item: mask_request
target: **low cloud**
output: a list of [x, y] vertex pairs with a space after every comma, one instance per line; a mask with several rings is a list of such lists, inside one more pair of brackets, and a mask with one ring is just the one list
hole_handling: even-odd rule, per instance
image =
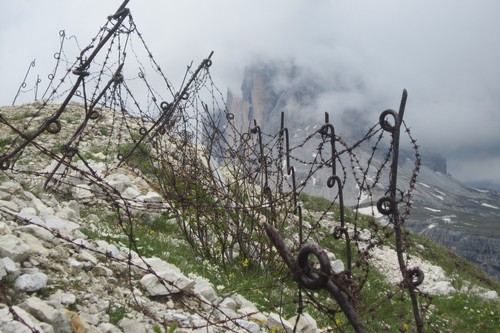
[[[318, 114], [328, 111], [340, 115], [351, 107], [376, 120], [380, 112], [387, 108], [398, 109], [402, 89], [407, 88], [409, 95], [405, 118], [423, 149], [439, 152], [449, 159], [448, 165], [457, 178], [466, 181], [470, 178], [460, 165], [481, 166], [481, 159], [474, 165], [457, 157], [460, 149], [477, 150], [486, 145], [493, 145], [496, 152], [483, 161], [486, 166], [500, 155], [500, 95], [497, 90], [500, 85], [500, 36], [497, 32], [500, 19], [500, 2], [493, 0], [468, 1], [462, 0], [359, 1], [354, 4], [346, 1], [262, 0], [244, 2], [228, 0], [200, 1], [190, 0], [171, 2], [149, 0], [130, 2], [128, 6], [139, 29], [169, 79], [178, 84], [182, 80], [186, 66], [192, 60], [199, 62], [214, 50], [213, 76], [222, 90], [238, 91], [242, 81], [245, 66], [257, 58], [290, 60], [317, 75], [323, 84], [339, 82], [348, 88], [341, 94], [323, 94], [317, 102]], [[84, 3], [55, 1], [31, 2], [5, 0], [0, 3], [0, 73], [1, 105], [10, 104], [30, 62], [37, 57], [37, 70], [48, 74], [53, 66], [53, 54], [59, 47], [58, 31], [65, 28], [68, 34], [77, 35], [81, 46], [86, 45], [122, 1], [89, 0]], [[490, 168], [477, 173], [485, 179], [500, 180], [498, 172]]]

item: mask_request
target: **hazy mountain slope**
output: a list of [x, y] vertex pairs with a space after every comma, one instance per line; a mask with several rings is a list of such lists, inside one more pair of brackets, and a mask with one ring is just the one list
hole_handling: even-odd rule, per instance
[[[426, 154], [425, 147], [420, 147], [423, 162], [412, 197], [413, 210], [407, 225], [413, 230], [425, 234], [460, 255], [478, 264], [487, 272], [500, 279], [500, 193], [470, 188], [446, 173], [446, 160], [439, 156]], [[266, 133], [275, 133], [280, 129], [280, 112], [285, 112], [286, 125], [289, 129], [291, 141], [298, 144], [325, 122], [317, 108], [325, 106], [325, 100], [343, 99], [353, 89], [352, 94], [362, 94], [363, 87], [346, 87], [339, 81], [324, 82], [319, 76], [316, 81], [314, 76], [306, 70], [287, 63], [269, 62], [271, 63], [257, 63], [247, 68], [241, 88], [241, 98], [236, 94], [228, 92], [229, 111], [235, 115], [235, 121], [242, 129], [253, 125], [254, 118]], [[340, 119], [331, 120], [335, 125], [337, 133], [348, 140], [354, 141], [365, 133], [370, 124], [376, 123], [379, 119], [366, 119], [363, 110], [347, 109], [341, 111]], [[310, 194], [330, 198], [336, 195], [325, 185], [331, 170], [320, 170], [317, 177], [307, 185], [306, 190]], [[408, 182], [415, 167], [411, 151], [401, 151], [398, 183], [403, 184]], [[345, 202], [349, 205], [355, 205], [358, 191], [353, 180], [348, 178], [344, 186]], [[385, 194], [389, 171], [386, 167], [382, 173], [380, 185], [374, 188], [373, 193], [375, 199]], [[313, 159], [316, 147], [313, 143], [294, 151], [302, 159], [308, 161]], [[370, 146], [366, 145], [356, 154], [361, 164], [365, 166], [371, 155]], [[308, 174], [308, 168], [296, 162], [294, 166], [299, 181]], [[376, 156], [373, 165], [379, 165], [382, 156]], [[370, 202], [362, 202], [362, 206], [370, 206]], [[347, 160], [342, 164], [349, 165]]]

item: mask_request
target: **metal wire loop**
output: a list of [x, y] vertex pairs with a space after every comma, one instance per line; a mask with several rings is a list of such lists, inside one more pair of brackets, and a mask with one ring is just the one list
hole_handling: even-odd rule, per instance
[[409, 269], [407, 272], [407, 276], [408, 278], [415, 287], [418, 286], [423, 283], [424, 279], [424, 274], [422, 270], [420, 268], [416, 267], [415, 268]]
[[338, 240], [341, 239], [342, 239], [342, 237], [346, 232], [346, 228], [340, 226], [336, 226], [333, 231], [333, 235], [332, 233], [333, 238]]
[[340, 185], [339, 186], [340, 188], [341, 181], [339, 177], [335, 175], [331, 176], [330, 176], [327, 181], [327, 185], [329, 188], [333, 188], [334, 187], [336, 183]]
[[[297, 263], [299, 271], [298, 277], [301, 284], [307, 289], [316, 290], [323, 289], [328, 282], [331, 271], [331, 266], [329, 258], [324, 250], [316, 244], [305, 244], [299, 251], [297, 259]], [[311, 267], [309, 261], [309, 256], [310, 254], [314, 255], [318, 259], [320, 266], [319, 271]]]
[[10, 166], [10, 162], [7, 158], [3, 158], [3, 156], [0, 161], [0, 169], [3, 170], [8, 170]]
[[56, 134], [60, 132], [61, 130], [61, 124], [59, 120], [49, 120], [47, 123], [46, 128], [47, 132], [51, 134]]
[[377, 204], [377, 208], [380, 213], [384, 215], [389, 215], [393, 213], [396, 208], [396, 203], [394, 199], [390, 197], [383, 197], [378, 200]]
[[74, 147], [70, 147], [66, 146], [64, 148], [64, 154], [65, 156], [70, 158], [74, 157], [77, 154], [78, 150], [78, 149]]
[[100, 116], [100, 112], [94, 110], [94, 111], [91, 112], [89, 116], [90, 119], [95, 120], [99, 118]]
[[163, 111], [166, 111], [171, 108], [169, 107], [171, 106], [167, 101], [166, 103], [165, 101], [161, 103], [160, 106], [161, 107]]
[[395, 124], [397, 123], [399, 116], [394, 110], [388, 109], [384, 111], [380, 115], [379, 119], [379, 123], [382, 128], [387, 131], [393, 133], [397, 125], [391, 125], [386, 119], [387, 115], [391, 115], [394, 119]]

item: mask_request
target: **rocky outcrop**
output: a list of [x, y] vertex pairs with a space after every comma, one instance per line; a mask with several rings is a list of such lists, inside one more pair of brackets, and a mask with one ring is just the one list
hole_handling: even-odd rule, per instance
[[[0, 207], [0, 277], [4, 296], [0, 296], [0, 331], [6, 333], [39, 331], [53, 333], [123, 332], [128, 333], [153, 332], [153, 326], [167, 324], [177, 326], [176, 332], [264, 332], [270, 329], [286, 332], [296, 323], [273, 313], [265, 315], [253, 304], [239, 294], [220, 295], [209, 281], [201, 277], [183, 273], [178, 267], [158, 258], [144, 258], [128, 248], [102, 241], [88, 239], [80, 230], [81, 226], [92, 227], [96, 216], [81, 217], [77, 201], [58, 202], [53, 196], [50, 200], [41, 200], [30, 192], [24, 191], [14, 182], [6, 182], [0, 185], [0, 196], [10, 198], [12, 204]], [[137, 189], [137, 181], [121, 173], [109, 178], [124, 194], [132, 188], [139, 193], [137, 205], [161, 204], [161, 197], [149, 189]], [[303, 316], [299, 322], [304, 328], [303, 332], [318, 332], [317, 325], [311, 316]]]
[[[331, 116], [330, 122], [335, 126], [336, 134], [341, 136], [344, 142], [356, 142], [365, 135], [368, 128], [378, 121], [379, 112], [368, 116], [364, 109], [328, 110], [338, 100], [342, 100], [345, 93], [356, 94], [359, 87], [350, 87], [347, 91], [339, 81], [324, 82], [319, 75], [314, 76], [305, 69], [286, 62], [271, 61], [267, 62], [257, 62], [247, 67], [241, 88], [241, 98], [236, 97], [232, 92], [228, 93], [228, 109], [235, 117], [234, 123], [245, 129], [253, 126], [254, 118], [264, 132], [273, 135], [279, 132], [281, 111], [285, 113], [285, 126], [289, 129], [290, 147], [294, 147], [295, 160], [303, 162], [293, 164], [298, 184], [305, 180], [310, 171], [310, 164], [317, 157], [318, 143], [305, 140], [323, 125], [323, 110], [325, 106], [320, 103], [324, 94], [330, 96], [325, 111], [334, 112], [338, 116]], [[473, 189], [457, 181], [447, 173], [446, 161], [441, 155], [429, 153], [422, 147], [419, 151], [422, 163], [415, 187], [412, 192], [412, 221], [408, 224], [413, 231], [419, 231], [440, 219], [447, 219], [451, 214], [456, 216], [454, 228], [437, 228], [427, 233], [434, 240], [454, 251], [465, 258], [479, 264], [481, 268], [498, 279], [500, 278], [499, 251], [500, 230], [498, 226], [500, 193]], [[332, 172], [325, 169], [317, 171], [312, 179], [308, 179], [304, 191], [311, 195], [329, 198], [336, 194], [325, 185]], [[414, 151], [401, 149], [399, 155], [398, 183], [404, 189], [415, 168]], [[370, 203], [362, 200], [358, 203], [358, 198], [369, 198], [363, 193], [359, 193], [359, 188], [349, 174], [344, 183], [343, 201], [349, 206], [354, 207], [359, 205], [367, 210]], [[384, 158], [385, 150], [379, 149], [375, 154], [375, 160], [371, 155], [372, 146], [366, 146], [356, 152], [356, 159], [360, 166], [366, 166], [369, 160], [376, 169]], [[388, 188], [389, 167], [382, 170], [380, 175], [368, 174], [368, 183], [377, 177], [380, 181], [372, 191], [374, 201], [385, 195]], [[460, 241], [457, 246], [444, 234], [448, 231], [459, 234]], [[349, 166], [351, 162], [345, 155], [340, 157], [340, 165]], [[359, 169], [356, 177], [363, 177]], [[358, 165], [350, 165], [354, 169], [358, 169]], [[440, 230], [440, 235], [435, 235]]]

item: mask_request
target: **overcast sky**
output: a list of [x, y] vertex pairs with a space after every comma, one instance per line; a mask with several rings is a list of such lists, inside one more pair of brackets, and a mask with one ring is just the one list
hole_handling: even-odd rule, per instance
[[[345, 95], [341, 101], [332, 98], [330, 108], [351, 106], [372, 110], [375, 120], [384, 108], [398, 108], [402, 89], [407, 88], [409, 95], [405, 117], [423, 150], [438, 152], [447, 158], [449, 173], [465, 182], [480, 181], [493, 183], [500, 187], [500, 0], [394, 0], [390, 1], [280, 0], [187, 0], [177, 1], [155, 0], [131, 0], [128, 6], [139, 29], [167, 76], [174, 81], [181, 78], [187, 64], [194, 60], [196, 64], [214, 50], [212, 73], [219, 87], [239, 92], [244, 69], [254, 58], [289, 59], [324, 76], [341, 77], [345, 82], [362, 83], [365, 88], [364, 95]], [[0, 105], [10, 105], [31, 61], [37, 59], [35, 71], [47, 76], [53, 66], [53, 54], [59, 47], [59, 30], [65, 29], [67, 35], [76, 35], [81, 44], [86, 45], [120, 4], [122, 0], [0, 0]]]

